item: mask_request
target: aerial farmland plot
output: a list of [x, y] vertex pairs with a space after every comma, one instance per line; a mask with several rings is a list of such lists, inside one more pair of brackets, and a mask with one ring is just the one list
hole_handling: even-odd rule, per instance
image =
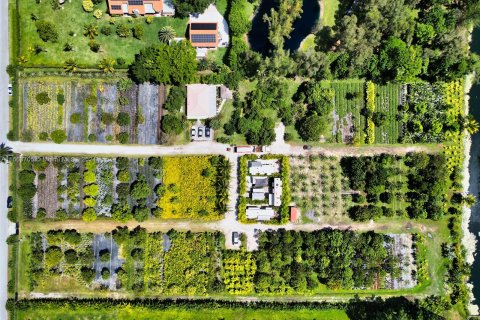
[[226, 210], [226, 204], [228, 200], [229, 162], [220, 156], [190, 156], [192, 157], [110, 158], [93, 158], [71, 157], [66, 158], [46, 157], [23, 158], [18, 175], [18, 180], [22, 194], [18, 209], [26, 220], [35, 219], [39, 220], [48, 219], [60, 220], [81, 218], [89, 223], [98, 217], [123, 222], [133, 219], [141, 221], [151, 218], [176, 219], [181, 218], [195, 218], [205, 220], [219, 219]]
[[107, 78], [97, 79], [76, 79], [57, 77], [25, 78], [20, 81], [22, 113], [21, 122], [21, 141], [44, 141], [55, 140], [54, 135], [61, 133], [66, 141], [79, 143], [84, 142], [135, 144], [159, 144], [161, 137], [160, 126], [161, 114], [161, 105], [165, 99], [162, 95], [165, 91], [159, 85], [145, 84], [137, 85], [128, 80], [111, 79]]

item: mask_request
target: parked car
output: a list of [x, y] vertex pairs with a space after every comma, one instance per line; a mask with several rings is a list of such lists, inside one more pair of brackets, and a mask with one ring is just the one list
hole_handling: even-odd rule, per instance
[[235, 245], [240, 243], [240, 239], [239, 234], [238, 232], [232, 232], [232, 244]]
[[203, 137], [203, 130], [204, 129], [200, 128], [198, 130], [198, 136], [199, 138]]
[[195, 128], [192, 128], [191, 131], [191, 137], [195, 137], [196, 133], [196, 132]]
[[313, 148], [309, 145], [304, 145], [303, 148], [305, 150], [310, 150]]
[[8, 94], [11, 96], [13, 93], [13, 88], [12, 84], [9, 84], [8, 87]]
[[8, 196], [7, 201], [7, 208], [12, 208], [13, 206], [13, 198], [12, 196]]
[[210, 128], [206, 127], [205, 130], [205, 137], [210, 138]]

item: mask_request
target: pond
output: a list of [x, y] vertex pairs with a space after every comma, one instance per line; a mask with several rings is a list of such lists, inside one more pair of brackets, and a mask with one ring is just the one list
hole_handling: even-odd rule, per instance
[[[318, 22], [320, 15], [320, 8], [318, 0], [303, 0], [302, 8], [303, 12], [300, 18], [296, 20], [293, 27], [294, 29], [289, 39], [286, 39], [284, 49], [288, 49], [292, 52], [298, 49], [301, 43], [314, 29]], [[267, 54], [272, 47], [268, 40], [268, 24], [263, 21], [263, 16], [271, 11], [272, 8], [276, 8], [278, 4], [278, 1], [272, 0], [262, 0], [257, 10], [252, 22], [252, 29], [248, 36], [249, 43], [252, 49], [265, 55]]]
[[[470, 186], [469, 193], [475, 196], [479, 199], [480, 187], [480, 132], [478, 132], [472, 136], [472, 143], [470, 151], [470, 161], [469, 165], [470, 177]], [[471, 281], [474, 284], [473, 291], [476, 306], [480, 304], [480, 263], [479, 246], [477, 245], [475, 257], [471, 272]], [[474, 84], [470, 92], [470, 103], [469, 101], [470, 112], [479, 123], [480, 121], [480, 84]], [[472, 208], [472, 212], [470, 224], [470, 231], [475, 235], [478, 245], [480, 238], [480, 204], [478, 201]], [[471, 48], [474, 53], [480, 53], [480, 28], [476, 28], [473, 33]]]

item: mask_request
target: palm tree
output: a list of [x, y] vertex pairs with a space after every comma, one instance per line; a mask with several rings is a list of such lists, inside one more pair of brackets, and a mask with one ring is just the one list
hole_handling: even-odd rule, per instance
[[98, 27], [96, 24], [92, 23], [91, 23], [84, 26], [84, 36], [86, 36], [90, 38], [92, 41], [97, 35], [98, 37]]
[[72, 73], [76, 72], [78, 68], [78, 64], [72, 59], [68, 59], [70, 60], [65, 61], [64, 66], [64, 70], [68, 73]]
[[11, 147], [6, 146], [5, 143], [1, 143], [0, 146], [0, 163], [4, 163], [8, 161], [9, 156], [11, 156], [13, 152], [12, 151]]
[[98, 69], [103, 70], [103, 72], [108, 73], [112, 73], [114, 72], [114, 68], [115, 62], [113, 59], [105, 58], [103, 58], [100, 62], [98, 66]]
[[164, 43], [168, 43], [175, 38], [175, 30], [170, 26], [163, 26], [159, 32], [158, 36], [160, 41]]
[[472, 135], [476, 133], [480, 128], [480, 126], [478, 122], [476, 121], [472, 115], [468, 115], [464, 121], [464, 126], [468, 133], [469, 133]]

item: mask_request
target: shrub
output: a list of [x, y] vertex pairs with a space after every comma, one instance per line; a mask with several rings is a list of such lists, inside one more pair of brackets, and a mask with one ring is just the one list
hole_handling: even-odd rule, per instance
[[175, 86], [170, 89], [168, 97], [165, 104], [165, 109], [172, 112], [176, 111], [180, 111], [181, 107], [184, 106], [186, 99], [186, 92], [185, 87], [184, 87]]
[[80, 113], [75, 113], [71, 114], [70, 118], [70, 122], [73, 124], [77, 124], [81, 122], [82, 122], [82, 114]]
[[59, 105], [63, 105], [65, 101], [65, 97], [63, 93], [58, 93], [57, 96], [57, 102]]
[[96, 19], [100, 19], [103, 15], [103, 11], [99, 9], [96, 9], [93, 14], [93, 15]]
[[166, 114], [162, 119], [161, 123], [162, 129], [165, 133], [170, 134], [174, 134], [178, 135], [179, 134], [184, 130], [185, 126], [185, 124], [182, 118], [173, 114]]
[[121, 37], [125, 38], [130, 36], [130, 30], [128, 26], [124, 24], [119, 24], [116, 29], [116, 32], [119, 37]]
[[99, 188], [97, 184], [91, 184], [89, 185], [88, 185], [83, 188], [85, 195], [89, 196], [94, 197], [98, 196]]
[[39, 180], [42, 181], [46, 179], [46, 174], [42, 172], [42, 173], [39, 174], [38, 177]]
[[39, 37], [45, 42], [56, 42], [58, 39], [58, 33], [54, 24], [50, 22], [42, 20], [40, 20], [35, 23]]
[[152, 190], [148, 184], [145, 180], [146, 179], [140, 179], [133, 183], [131, 191], [131, 197], [136, 200], [144, 199], [148, 197], [152, 194]]
[[124, 112], [120, 112], [118, 115], [116, 120], [119, 125], [122, 126], [128, 126], [130, 123], [131, 119], [129, 114]]
[[137, 39], [142, 39], [144, 35], [144, 29], [143, 25], [135, 25], [132, 30], [133, 32], [133, 36]]
[[37, 211], [36, 218], [40, 220], [43, 220], [46, 216], [46, 210], [43, 208], [39, 208]]
[[90, 184], [96, 182], [96, 176], [94, 172], [90, 171], [85, 171], [84, 174], [84, 180], [86, 184]]
[[117, 140], [122, 144], [127, 144], [129, 141], [129, 136], [128, 132], [122, 132], [117, 135]]
[[47, 92], [40, 92], [35, 96], [37, 103], [41, 104], [39, 105], [44, 105], [49, 103], [51, 101], [50, 97], [49, 97]]
[[96, 135], [92, 133], [93, 134], [89, 134], [88, 137], [88, 141], [91, 142], [95, 142], [97, 139]]
[[81, 271], [81, 276], [84, 282], [89, 283], [93, 281], [95, 277], [95, 270], [85, 266], [83, 266], [80, 271]]
[[94, 209], [92, 208], [88, 208], [84, 210], [82, 216], [82, 220], [86, 222], [92, 222], [96, 220], [97, 219], [97, 215]]
[[124, 66], [126, 63], [125, 59], [121, 57], [120, 57], [116, 59], [116, 62], [118, 66]]
[[77, 262], [78, 258], [76, 251], [72, 249], [71, 249], [64, 251], [65, 260], [67, 264], [74, 264]]
[[139, 222], [142, 222], [148, 219], [150, 213], [150, 209], [144, 206], [138, 206], [140, 207], [136, 207], [134, 213], [134, 219]]
[[125, 183], [128, 183], [130, 181], [131, 177], [130, 172], [127, 170], [121, 170], [117, 173], [117, 177], [118, 181]]
[[110, 277], [110, 272], [108, 268], [103, 268], [101, 272], [102, 279], [104, 280], [108, 280]]
[[111, 257], [110, 251], [107, 249], [102, 249], [104, 250], [100, 250], [99, 255], [101, 263], [102, 262], [109, 262]]
[[83, 9], [87, 12], [92, 12], [93, 10], [94, 5], [92, 1], [93, 0], [83, 0], [82, 3]]
[[51, 133], [51, 138], [55, 143], [59, 144], [63, 142], [67, 139], [67, 136], [65, 130], [59, 130], [61, 129], [57, 130], [56, 130]]
[[23, 170], [19, 172], [18, 177], [20, 185], [24, 185], [33, 184], [33, 183], [35, 179], [36, 175], [34, 171], [27, 170]]
[[111, 35], [112, 31], [111, 27], [109, 26], [103, 26], [100, 31], [103, 34], [107, 36]]
[[147, 16], [146, 18], [146, 22], [147, 24], [151, 24], [153, 21], [153, 17], [151, 16]]
[[49, 137], [47, 132], [43, 132], [39, 134], [39, 138], [41, 141], [45, 141], [48, 140], [48, 136]]
[[111, 113], [102, 113], [101, 118], [101, 120], [105, 125], [109, 125], [113, 123], [115, 119], [114, 115]]
[[92, 51], [96, 53], [100, 50], [100, 44], [99, 44], [93, 40], [90, 40], [88, 44], [91, 50]]

